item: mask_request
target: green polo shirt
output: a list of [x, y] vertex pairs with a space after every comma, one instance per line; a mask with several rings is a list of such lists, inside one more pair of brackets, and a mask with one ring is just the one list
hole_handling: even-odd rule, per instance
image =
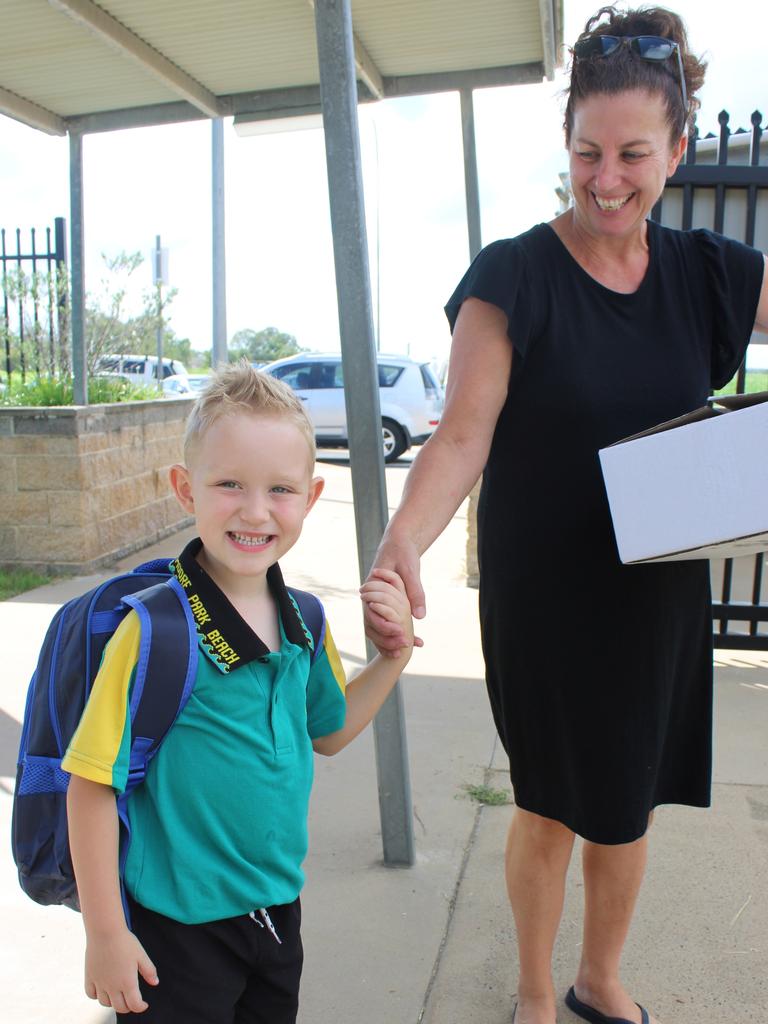
[[[302, 864], [307, 852], [307, 812], [313, 776], [312, 739], [344, 727], [345, 706], [343, 671], [327, 625], [322, 649], [313, 663], [300, 616], [286, 592], [278, 571], [269, 581], [280, 615], [281, 649], [250, 658], [242, 619], [235, 623], [218, 608], [216, 628], [237, 640], [231, 645], [241, 654], [234, 669], [201, 632], [197, 676], [191, 696], [150, 765], [145, 780], [129, 799], [131, 838], [124, 875], [127, 890], [140, 904], [183, 923], [201, 923], [247, 913], [256, 908], [293, 902], [304, 884]], [[130, 741], [129, 701], [139, 644], [139, 619], [131, 611], [110, 641], [82, 720], [63, 763], [65, 770], [124, 790]], [[203, 588], [196, 584], [194, 597], [211, 607], [224, 597], [208, 577]]]

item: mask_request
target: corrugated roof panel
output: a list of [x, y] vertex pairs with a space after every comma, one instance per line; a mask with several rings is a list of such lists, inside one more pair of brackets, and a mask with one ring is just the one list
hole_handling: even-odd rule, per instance
[[76, 25], [72, 20], [40, 0], [0, 0], [0, 85], [62, 116], [134, 105], [170, 102], [178, 98], [156, 79]]
[[[103, 0], [99, 6], [137, 36], [215, 95], [263, 91], [318, 83], [314, 14], [307, 0]], [[43, 0], [0, 0], [0, 86], [64, 117], [173, 102], [179, 95], [128, 56]], [[541, 62], [542, 47], [538, 0], [354, 0], [352, 8], [355, 32], [384, 77], [398, 77]]]
[[542, 60], [542, 42], [538, 0], [421, 0], [417, 4], [406, 0], [354, 0], [353, 15], [356, 32], [382, 73], [389, 76], [410, 75], [534, 62]]
[[112, 15], [217, 95], [318, 83], [319, 79], [313, 9], [306, 0], [220, 0], [215, 4], [202, 0], [107, 0], [101, 5]]

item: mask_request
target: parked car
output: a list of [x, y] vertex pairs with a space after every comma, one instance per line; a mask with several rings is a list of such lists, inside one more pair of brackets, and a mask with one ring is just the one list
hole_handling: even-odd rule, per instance
[[209, 382], [211, 378], [211, 374], [188, 374], [187, 377], [192, 392], [197, 396]]
[[162, 384], [163, 397], [184, 398], [195, 398], [196, 396], [189, 380], [186, 375], [180, 374], [164, 377]]
[[[100, 374], [108, 373], [119, 374], [138, 384], [150, 384], [157, 381], [157, 356], [128, 354], [108, 354], [100, 356], [95, 365], [95, 373]], [[168, 358], [163, 358], [163, 378], [179, 375], [186, 378], [188, 373], [183, 363], [179, 360]]]
[[[378, 359], [379, 393], [382, 422], [382, 438], [385, 462], [393, 462], [414, 444], [421, 444], [433, 433], [439, 421], [443, 405], [443, 391], [429, 365], [405, 357], [379, 354]], [[302, 354], [275, 361], [263, 370], [287, 383], [304, 403], [315, 430], [317, 444], [323, 447], [347, 447], [348, 443], [343, 374], [340, 353], [332, 354]]]

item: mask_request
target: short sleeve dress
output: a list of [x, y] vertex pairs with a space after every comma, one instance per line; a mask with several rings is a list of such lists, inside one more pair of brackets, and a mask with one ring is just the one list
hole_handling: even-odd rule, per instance
[[694, 561], [625, 566], [620, 564], [598, 458], [599, 448], [704, 404], [711, 389], [725, 385], [742, 361], [754, 322], [764, 268], [760, 252], [706, 230], [674, 231], [648, 221], [649, 266], [639, 289], [631, 294], [615, 293], [592, 278], [574, 259], [551, 227], [543, 223], [520, 236], [490, 244], [475, 259], [445, 308], [452, 328], [463, 300], [473, 295], [504, 310], [514, 354], [508, 396], [498, 419], [483, 480], [478, 511], [481, 628], [488, 689], [495, 722], [506, 751], [517, 806], [562, 823], [589, 841], [605, 844], [629, 843], [644, 834], [651, 809], [666, 802], [705, 807], [710, 803], [712, 744], [712, 630], [708, 562]]

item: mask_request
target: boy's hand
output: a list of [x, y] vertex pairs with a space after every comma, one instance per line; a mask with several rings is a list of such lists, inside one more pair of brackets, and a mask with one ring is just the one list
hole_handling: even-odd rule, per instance
[[374, 613], [392, 627], [395, 634], [399, 633], [402, 637], [402, 647], [386, 652], [393, 657], [399, 657], [405, 649], [409, 653], [414, 644], [413, 620], [405, 586], [399, 574], [389, 569], [374, 568], [368, 579], [360, 589], [361, 597], [368, 612]]
[[128, 929], [124, 928], [112, 935], [89, 940], [86, 947], [85, 966], [85, 992], [89, 998], [97, 1000], [102, 1006], [111, 1007], [118, 1013], [141, 1013], [148, 1009], [148, 1003], [143, 999], [138, 982], [138, 974], [150, 985], [157, 985], [159, 981], [154, 965], [137, 939]]

